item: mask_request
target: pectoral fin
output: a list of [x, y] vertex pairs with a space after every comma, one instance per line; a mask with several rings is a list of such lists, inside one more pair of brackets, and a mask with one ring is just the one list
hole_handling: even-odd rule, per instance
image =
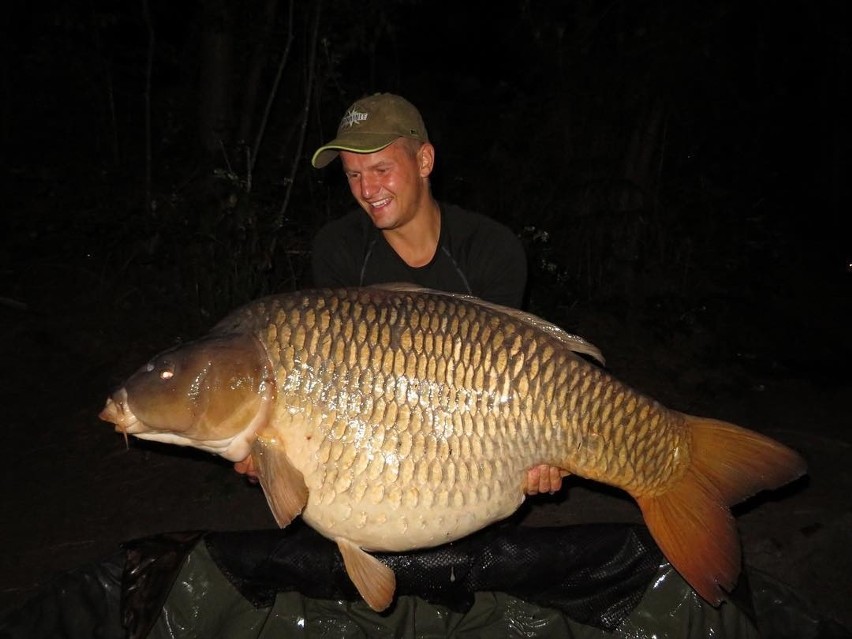
[[258, 436], [252, 448], [251, 458], [269, 506], [279, 526], [283, 528], [302, 512], [307, 502], [308, 492], [302, 473], [295, 468], [289, 460], [280, 444], [275, 439]]
[[394, 572], [377, 559], [347, 539], [337, 538], [335, 540], [342, 555], [345, 567], [350, 578], [365, 601], [373, 610], [380, 612], [386, 609], [392, 602], [396, 585]]

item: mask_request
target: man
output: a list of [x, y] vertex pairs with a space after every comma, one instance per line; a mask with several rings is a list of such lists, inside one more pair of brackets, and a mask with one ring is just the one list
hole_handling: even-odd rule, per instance
[[411, 282], [435, 289], [471, 294], [506, 306], [521, 307], [526, 281], [526, 258], [520, 241], [508, 228], [485, 216], [437, 201], [432, 195], [429, 179], [435, 165], [435, 149], [429, 141], [425, 126], [418, 110], [402, 97], [390, 94], [376, 94], [357, 101], [346, 113], [340, 123], [336, 138], [316, 151], [311, 162], [317, 169], [326, 166], [339, 155], [351, 192], [363, 211], [355, 210], [323, 227], [315, 238], [312, 251], [314, 284], [318, 286], [356, 286], [392, 282]]
[[[522, 244], [509, 229], [488, 217], [437, 201], [432, 195], [429, 177], [435, 165], [435, 152], [418, 109], [398, 95], [380, 93], [358, 100], [346, 111], [339, 125], [336, 138], [319, 148], [312, 157], [313, 167], [322, 168], [339, 156], [353, 197], [361, 207], [326, 225], [319, 231], [313, 243], [312, 262], [314, 285], [323, 287], [354, 286], [394, 282], [410, 282], [434, 289], [470, 294], [505, 306], [521, 307], [526, 281], [526, 259]], [[528, 471], [527, 493], [554, 492], [562, 486], [560, 469], [542, 465]]]

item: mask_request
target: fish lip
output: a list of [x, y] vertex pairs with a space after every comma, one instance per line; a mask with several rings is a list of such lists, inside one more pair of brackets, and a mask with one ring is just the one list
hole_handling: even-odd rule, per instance
[[148, 431], [138, 419], [131, 415], [133, 421], [127, 420], [121, 423], [115, 425], [115, 431], [124, 434], [136, 434]]
[[98, 417], [104, 421], [115, 424], [115, 431], [124, 434], [134, 434], [145, 430], [144, 424], [141, 423], [130, 408], [128, 401], [128, 395], [126, 389], [122, 387], [106, 400], [106, 404], [99, 414]]

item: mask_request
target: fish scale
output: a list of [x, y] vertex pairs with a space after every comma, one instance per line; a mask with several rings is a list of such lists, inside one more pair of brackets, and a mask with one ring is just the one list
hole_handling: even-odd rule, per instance
[[804, 473], [805, 464], [794, 451], [762, 435], [725, 422], [681, 414], [633, 390], [576, 353], [602, 359], [596, 347], [533, 315], [464, 296], [397, 285], [356, 289], [316, 290], [268, 297], [245, 305], [220, 322], [207, 337], [155, 357], [110, 397], [100, 416], [126, 435], [199, 447], [255, 469], [275, 518], [283, 527], [301, 513], [307, 523], [337, 542], [349, 575], [369, 605], [380, 611], [389, 605], [394, 591], [393, 572], [364, 550], [403, 551], [452, 541], [511, 514], [523, 502], [527, 470], [540, 464], [619, 487], [636, 499], [651, 532], [667, 558], [700, 595], [716, 605], [735, 584], [740, 568], [739, 544], [729, 506], [761, 490], [779, 487]]
[[[296, 446], [287, 442], [311, 437], [323, 441], [316, 454], [327, 466], [321, 470], [309, 462], [295, 465], [304, 475], [311, 496], [302, 516], [325, 534], [341, 534], [370, 549], [392, 551], [411, 544], [426, 545], [467, 534], [483, 524], [469, 509], [487, 494], [495, 502], [482, 509], [486, 518], [513, 511], [523, 498], [520, 479], [524, 469], [543, 461], [575, 472], [594, 465], [593, 478], [612, 481], [612, 473], [625, 472], [633, 480], [636, 465], [630, 457], [606, 455], [603, 447], [593, 444], [611, 424], [622, 423], [621, 415], [602, 423], [611, 389], [589, 378], [595, 369], [569, 352], [555, 348], [548, 338], [531, 340], [532, 333], [513, 321], [495, 325], [487, 312], [451, 298], [407, 298], [389, 307], [367, 294], [357, 299], [333, 298], [322, 306], [303, 299], [277, 310], [255, 308], [254, 321], [270, 317], [288, 318], [269, 352], [278, 371], [281, 409], [299, 407], [303, 429], [290, 428], [284, 439], [285, 450]], [[453, 528], [451, 535], [426, 530], [412, 538], [408, 521], [425, 493], [436, 493], [430, 501], [436, 515]], [[525, 395], [540, 388], [539, 372], [552, 379], [552, 370], [567, 371], [556, 376], [553, 405], [526, 401]], [[326, 357], [307, 357], [323, 325], [328, 327], [324, 340], [333, 345]], [[476, 389], [475, 380], [488, 380], [503, 401], [493, 402], [494, 393]], [[374, 509], [378, 504], [393, 510], [398, 530]], [[341, 512], [367, 511], [367, 515], [340, 526]], [[590, 442], [569, 460], [564, 457], [573, 440]], [[425, 403], [431, 421], [409, 403], [409, 387], [416, 404]], [[398, 447], [401, 434], [422, 443], [418, 446]], [[371, 331], [358, 320], [375, 316], [379, 329]], [[367, 371], [387, 384], [360, 384]], [[466, 340], [474, 331], [480, 338], [474, 345]], [[472, 458], [474, 431], [479, 454]], [[400, 490], [378, 489], [374, 481]], [[399, 494], [408, 489], [411, 497], [403, 502]], [[258, 335], [271, 334], [261, 326], [254, 329]], [[344, 443], [351, 454], [341, 458]]]

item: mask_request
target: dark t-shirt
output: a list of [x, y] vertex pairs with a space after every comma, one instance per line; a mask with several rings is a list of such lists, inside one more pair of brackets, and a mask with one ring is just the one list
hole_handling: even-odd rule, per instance
[[527, 272], [526, 257], [520, 240], [506, 227], [483, 215], [467, 211], [457, 206], [440, 203], [441, 230], [438, 248], [432, 260], [422, 267], [412, 267], [405, 263], [386, 241], [382, 233], [374, 226], [365, 212], [359, 209], [325, 225], [314, 238], [312, 256], [314, 286], [363, 286], [383, 283], [406, 282], [444, 291], [466, 293], [497, 303], [518, 308], [522, 304]]

